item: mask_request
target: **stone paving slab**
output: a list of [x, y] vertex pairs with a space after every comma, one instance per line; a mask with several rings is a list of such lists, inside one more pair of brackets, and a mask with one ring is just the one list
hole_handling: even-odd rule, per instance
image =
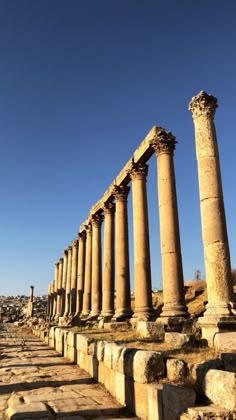
[[32, 335], [17, 335], [17, 327], [7, 324], [0, 324], [0, 420], [31, 420], [35, 419], [84, 420], [116, 420], [120, 419], [137, 420], [138, 417], [133, 416], [113, 398], [103, 386], [90, 377], [88, 373], [67, 359], [61, 356]]

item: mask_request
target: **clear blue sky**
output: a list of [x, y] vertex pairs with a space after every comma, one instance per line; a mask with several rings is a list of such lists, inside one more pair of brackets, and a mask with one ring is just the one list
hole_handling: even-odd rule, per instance
[[[54, 263], [62, 256], [62, 252], [76, 236], [80, 224], [85, 220], [92, 205], [97, 201], [140, 143], [152, 126], [159, 125], [172, 132], [178, 140], [175, 156], [175, 163], [184, 274], [186, 280], [192, 278], [197, 267], [204, 274], [199, 207], [197, 172], [192, 118], [187, 106], [191, 98], [202, 89], [216, 96], [219, 104], [215, 118], [220, 154], [225, 204], [231, 253], [232, 266], [236, 267], [236, 205], [235, 182], [236, 130], [235, 119], [236, 77], [236, 0], [220, 1], [154, 0], [0, 0], [0, 161], [1, 206], [0, 211], [0, 294], [28, 294], [30, 284], [35, 285], [35, 294], [47, 293], [47, 288], [54, 275]], [[148, 187], [153, 287], [160, 287], [161, 277], [155, 157], [150, 160]], [[132, 234], [131, 194], [129, 204], [129, 221]], [[132, 262], [132, 240], [130, 250]]]

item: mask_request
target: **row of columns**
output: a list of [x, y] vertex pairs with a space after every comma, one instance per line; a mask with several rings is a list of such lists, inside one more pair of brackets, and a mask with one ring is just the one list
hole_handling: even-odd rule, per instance
[[[130, 318], [132, 314], [131, 308], [127, 200], [130, 188], [126, 183], [113, 186], [112, 195], [100, 210], [93, 214], [78, 236], [64, 252], [64, 256], [55, 265], [55, 277], [49, 288], [49, 298], [48, 313], [50, 317], [70, 316], [113, 317], [117, 319]], [[217, 104], [215, 98], [201, 91], [190, 103], [189, 108], [192, 112], [195, 129], [199, 182], [202, 228], [206, 275], [208, 287], [208, 308], [205, 315], [231, 316], [235, 307], [233, 301], [230, 260], [226, 227], [218, 152], [214, 123], [214, 114]], [[163, 321], [173, 317], [184, 318], [188, 316], [184, 295], [184, 288], [175, 178], [173, 157], [176, 144], [175, 136], [161, 128], [150, 142], [150, 147], [157, 159], [157, 175], [161, 250], [163, 293], [164, 304], [161, 315]], [[153, 316], [150, 259], [149, 233], [146, 183], [148, 167], [145, 161], [132, 162], [127, 174], [132, 187], [134, 262], [134, 280], [135, 306], [133, 317], [149, 319]], [[103, 258], [104, 266], [102, 272], [102, 252], [101, 225], [104, 220]]]

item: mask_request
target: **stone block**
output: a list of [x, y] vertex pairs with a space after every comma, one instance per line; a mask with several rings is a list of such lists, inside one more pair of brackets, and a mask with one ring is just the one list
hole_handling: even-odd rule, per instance
[[130, 328], [130, 324], [129, 323], [125, 321], [126, 322], [104, 322], [104, 330], [113, 331], [126, 331]]
[[236, 410], [236, 374], [232, 372], [227, 372], [219, 370], [209, 369], [205, 375], [201, 385], [204, 392], [207, 397], [215, 404], [225, 409], [232, 410]]
[[47, 409], [47, 407], [44, 403], [40, 402], [34, 402], [36, 403], [26, 404], [14, 405], [10, 406], [7, 410], [7, 415], [9, 419], [10, 420], [25, 420], [34, 418], [37, 419], [51, 419], [51, 415]]
[[222, 360], [224, 365], [224, 369], [227, 371], [236, 373], [236, 353], [222, 353], [221, 356], [221, 360]]
[[110, 369], [106, 366], [105, 365], [103, 362], [100, 362], [98, 368], [98, 381], [103, 384], [105, 383], [106, 375], [109, 375], [110, 371]]
[[177, 359], [169, 359], [166, 361], [167, 377], [171, 382], [183, 382], [187, 374], [187, 366], [185, 362], [181, 360]]
[[162, 394], [163, 390], [163, 386], [162, 385], [154, 384], [149, 384], [148, 386], [147, 384], [147, 389], [148, 409], [148, 420], [163, 420], [163, 398]]
[[104, 356], [104, 364], [111, 369], [112, 367], [112, 363], [113, 351], [114, 343], [112, 342], [107, 342], [105, 343]]
[[99, 362], [102, 361], [103, 363], [104, 359], [104, 355], [105, 343], [107, 342], [103, 341], [99, 341], [97, 344], [97, 358]]
[[115, 386], [116, 386], [115, 381], [115, 372], [111, 369], [108, 367], [107, 366], [106, 373], [104, 380], [104, 385], [107, 390], [111, 393], [111, 395], [115, 397], [116, 393]]
[[77, 334], [76, 337], [76, 348], [85, 354], [88, 354], [88, 350], [89, 346], [92, 342], [93, 341], [92, 339], [85, 336], [81, 334]]
[[115, 397], [118, 402], [123, 405], [125, 405], [125, 375], [117, 371], [115, 373]]
[[236, 332], [219, 332], [214, 335], [213, 342], [214, 347], [215, 347], [220, 350], [225, 350], [233, 352], [234, 350], [236, 353]]
[[215, 420], [213, 419], [222, 420], [235, 420], [236, 416], [235, 413], [229, 412], [228, 410], [224, 410], [218, 406], [212, 405], [214, 404], [210, 404], [206, 406], [201, 406], [191, 407], [187, 409], [187, 414], [184, 414], [180, 416], [180, 420], [187, 420], [185, 419], [196, 420], [200, 419], [207, 420]]
[[176, 332], [166, 332], [165, 335], [165, 342], [174, 346], [175, 347], [181, 347], [186, 344], [188, 343], [191, 344], [194, 340], [194, 335], [192, 334], [188, 334]]
[[92, 356], [96, 357], [97, 353], [97, 343], [98, 342], [95, 341], [91, 342], [88, 346], [88, 354]]
[[114, 370], [116, 371], [118, 368], [118, 362], [121, 354], [124, 348], [124, 346], [115, 344], [114, 342], [113, 344], [113, 349], [112, 364], [113, 371]]
[[139, 417], [143, 419], [147, 419], [148, 417], [148, 405], [147, 388], [146, 384], [140, 383], [135, 381], [134, 384], [134, 406], [135, 410], [134, 411]]
[[202, 363], [194, 365], [194, 366], [191, 373], [192, 373], [192, 377], [196, 380], [201, 387], [202, 383], [202, 382], [208, 370], [213, 369], [222, 370], [224, 365], [223, 364], [222, 360], [218, 359], [213, 359]]
[[136, 330], [138, 335], [142, 338], [154, 338], [163, 341], [165, 336], [165, 329], [163, 324], [161, 323], [146, 321], [137, 321], [136, 326]]
[[189, 407], [194, 406], [196, 398], [196, 394], [194, 390], [190, 388], [171, 385], [169, 384], [164, 384], [163, 387], [163, 402], [164, 408], [166, 408], [171, 412], [178, 416], [182, 413]]
[[127, 357], [125, 359], [125, 374], [130, 377], [133, 377], [134, 381], [141, 383], [148, 383], [153, 382], [163, 375], [165, 366], [164, 367], [164, 362], [163, 358], [162, 353], [151, 351], [137, 350], [139, 351], [127, 353]]

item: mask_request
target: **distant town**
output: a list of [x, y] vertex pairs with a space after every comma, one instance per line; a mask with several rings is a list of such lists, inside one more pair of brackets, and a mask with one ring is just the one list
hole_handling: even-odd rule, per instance
[[[16, 295], [14, 296], [0, 296], [0, 322], [13, 322], [22, 318], [26, 315], [27, 311], [27, 307], [29, 299], [29, 296], [21, 295]], [[47, 302], [47, 295], [43, 295], [41, 296], [35, 296], [33, 302], [34, 302], [33, 309], [33, 315], [38, 317], [45, 316], [46, 312]]]

